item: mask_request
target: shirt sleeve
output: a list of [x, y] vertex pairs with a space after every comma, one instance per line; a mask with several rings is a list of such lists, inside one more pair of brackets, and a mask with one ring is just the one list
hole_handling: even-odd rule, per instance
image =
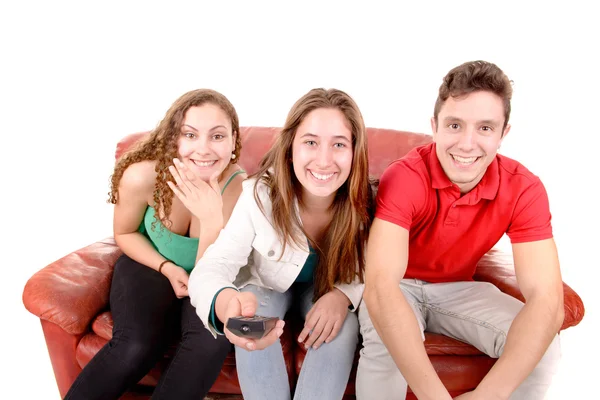
[[216, 337], [219, 332], [215, 328], [210, 319], [213, 300], [220, 290], [226, 287], [231, 287], [240, 269], [248, 263], [248, 258], [252, 251], [252, 245], [255, 235], [255, 230], [252, 218], [252, 210], [257, 207], [253, 193], [253, 183], [246, 180], [243, 184], [243, 190], [234, 208], [231, 216], [226, 226], [220, 233], [215, 242], [208, 247], [203, 256], [197, 263], [190, 275], [188, 283], [188, 290], [191, 304], [196, 308], [196, 312], [206, 328]]
[[221, 289], [220, 289], [214, 297], [211, 305], [210, 316], [210, 322], [212, 325], [217, 334], [223, 335], [224, 333], [224, 325], [221, 321], [216, 318], [215, 305], [218, 294], [223, 290], [229, 288], [233, 289], [237, 291], [238, 291], [238, 289], [234, 287], [225, 287]]
[[357, 311], [361, 301], [364, 289], [364, 283], [361, 283], [359, 278], [356, 275], [353, 282], [349, 284], [345, 283], [338, 283], [333, 286], [338, 289], [347, 296], [351, 303], [348, 309], [352, 312]]
[[519, 243], [537, 241], [552, 238], [551, 215], [549, 208], [549, 203], [547, 193], [541, 181], [538, 178], [534, 183], [526, 188], [521, 194], [518, 199], [513, 213], [513, 217], [507, 233], [512, 243]]
[[420, 173], [412, 166], [408, 163], [402, 160], [398, 160], [390, 165], [384, 172], [381, 177], [376, 200], [376, 218], [390, 222], [409, 230], [415, 218], [419, 212], [426, 204], [426, 192], [427, 184]]

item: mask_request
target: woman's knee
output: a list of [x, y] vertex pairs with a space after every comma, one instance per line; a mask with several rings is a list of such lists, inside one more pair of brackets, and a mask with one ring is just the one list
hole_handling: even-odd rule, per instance
[[359, 336], [359, 330], [358, 321], [354, 313], [348, 313], [344, 322], [341, 328], [335, 337], [327, 343], [323, 343], [322, 347], [328, 347], [328, 351], [339, 352], [348, 352], [354, 354], [355, 351], [358, 344]]
[[184, 333], [182, 337], [182, 342], [189, 353], [193, 354], [196, 357], [204, 359], [209, 358], [223, 358], [231, 351], [232, 347], [231, 342], [223, 335], [218, 335], [215, 339], [210, 332], [203, 327], [201, 330]]
[[133, 368], [140, 365], [153, 364], [164, 351], [166, 347], [166, 343], [165, 338], [155, 338], [145, 335], [128, 335], [116, 333], [109, 342], [109, 346], [114, 354], [117, 354], [120, 361], [125, 364]]
[[338, 334], [338, 336], [345, 338], [345, 340], [350, 341], [358, 342], [359, 328], [359, 324], [358, 319], [356, 313], [348, 312], [343, 324]]

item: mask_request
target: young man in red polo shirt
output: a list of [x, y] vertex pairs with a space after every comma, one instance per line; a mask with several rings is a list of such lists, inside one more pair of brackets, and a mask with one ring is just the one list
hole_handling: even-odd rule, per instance
[[[467, 62], [451, 70], [443, 80], [431, 121], [434, 143], [417, 148], [390, 165], [382, 176], [377, 197], [376, 217], [369, 236], [364, 297], [359, 313], [363, 343], [357, 377], [357, 400], [404, 398], [408, 384], [419, 399], [443, 400], [452, 398], [435, 372], [423, 346], [424, 330], [449, 336], [471, 344], [490, 356], [499, 359], [474, 391], [460, 395], [455, 399], [543, 399], [561, 355], [557, 333], [563, 321], [563, 298], [561, 274], [550, 222], [551, 218], [547, 195], [541, 180], [516, 161], [496, 153], [510, 129], [509, 120], [512, 91], [511, 82], [496, 65], [481, 61]], [[499, 291], [490, 283], [472, 281], [477, 262], [506, 233], [511, 240], [516, 275], [527, 305]]]

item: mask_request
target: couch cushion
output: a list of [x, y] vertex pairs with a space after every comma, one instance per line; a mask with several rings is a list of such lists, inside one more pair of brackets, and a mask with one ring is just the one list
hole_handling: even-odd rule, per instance
[[[425, 332], [425, 349], [445, 386], [450, 390], [456, 393], [473, 389], [481, 380], [494, 364], [495, 360], [485, 355], [471, 345], [441, 335]], [[92, 332], [84, 336], [78, 345], [76, 355], [78, 364], [83, 368], [108, 340], [112, 339], [113, 320], [109, 310], [98, 315], [92, 325]], [[299, 375], [306, 353], [305, 349], [301, 346], [295, 346], [294, 338], [299, 326], [298, 322], [287, 320], [286, 325], [293, 329], [286, 329], [281, 339], [291, 384], [295, 383], [295, 377]], [[212, 387], [210, 392], [240, 394], [239, 386], [235, 364], [235, 355], [233, 351], [227, 356], [218, 379]], [[167, 367], [169, 360], [175, 352], [176, 343], [173, 343], [161, 361], [138, 383], [142, 385], [151, 386], [156, 385], [162, 371]], [[359, 352], [357, 348], [353, 367], [345, 394], [354, 394], [356, 371], [358, 363]]]
[[[405, 155], [414, 147], [431, 142], [432, 137], [428, 135], [388, 129], [367, 128], [368, 139], [370, 176], [378, 179], [387, 166], [393, 161]], [[255, 173], [262, 157], [271, 146], [281, 128], [271, 127], [241, 127], [242, 147], [239, 163], [249, 174]], [[149, 132], [141, 132], [126, 136], [117, 145], [116, 158], [120, 157], [134, 143], [146, 136]]]
[[[449, 391], [459, 393], [474, 389], [492, 367], [496, 360], [485, 355], [471, 345], [441, 335], [425, 332], [425, 349], [435, 369], [443, 383]], [[355, 379], [359, 356], [359, 350], [357, 349], [347, 388], [345, 394], [355, 394]], [[296, 346], [294, 367], [298, 376], [306, 355], [306, 351], [303, 346]]]

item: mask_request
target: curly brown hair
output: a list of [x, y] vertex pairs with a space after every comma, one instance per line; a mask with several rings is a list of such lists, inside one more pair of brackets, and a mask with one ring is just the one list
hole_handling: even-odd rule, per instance
[[493, 93], [502, 98], [504, 106], [505, 115], [504, 128], [507, 126], [511, 112], [512, 82], [499, 67], [490, 62], [478, 60], [467, 62], [456, 67], [448, 72], [439, 88], [439, 93], [434, 108], [434, 119], [437, 125], [437, 118], [442, 106], [449, 97], [460, 97], [476, 91], [488, 91]]
[[298, 247], [304, 247], [298, 231], [302, 231], [307, 236], [294, 209], [294, 199], [301, 193], [300, 184], [293, 171], [292, 160], [292, 146], [297, 129], [309, 113], [320, 108], [338, 109], [344, 114], [351, 128], [352, 134], [353, 156], [352, 165], [349, 177], [337, 191], [331, 208], [333, 217], [321, 244], [310, 241], [320, 256], [315, 273], [314, 286], [314, 300], [331, 291], [337, 282], [351, 283], [356, 276], [363, 282], [365, 248], [374, 209], [372, 189], [369, 180], [369, 175], [366, 129], [361, 112], [353, 99], [342, 90], [317, 88], [310, 91], [298, 100], [290, 110], [284, 125], [274, 144], [261, 161], [258, 172], [253, 176], [258, 177], [254, 190], [254, 196], [263, 213], [265, 212], [257, 191], [258, 182], [264, 182], [270, 189], [270, 199], [272, 203], [272, 217], [273, 225], [283, 243], [283, 250], [288, 245], [294, 244]]
[[235, 157], [229, 163], [238, 163], [241, 147], [241, 140], [238, 116], [234, 107], [226, 97], [218, 92], [208, 89], [197, 89], [184, 94], [175, 101], [166, 113], [164, 117], [152, 132], [117, 160], [111, 180], [108, 202], [112, 204], [117, 204], [119, 197], [119, 184], [125, 170], [132, 164], [149, 160], [156, 161], [155, 170], [157, 174], [153, 195], [154, 207], [157, 211], [152, 228], [159, 219], [169, 229], [171, 222], [168, 217], [171, 211], [173, 197], [173, 193], [167, 185], [168, 180], [174, 181], [168, 169], [172, 162], [173, 158], [178, 157], [178, 140], [186, 113], [189, 108], [206, 104], [213, 104], [221, 108], [231, 120], [232, 132], [235, 136], [235, 147], [233, 153]]

